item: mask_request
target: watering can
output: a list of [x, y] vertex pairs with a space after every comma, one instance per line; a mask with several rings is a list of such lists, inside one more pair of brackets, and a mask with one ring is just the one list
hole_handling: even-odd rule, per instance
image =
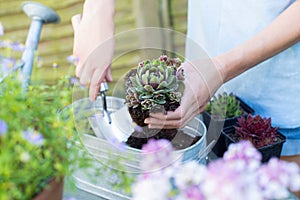
[[[20, 69], [20, 72], [23, 77], [22, 86], [24, 92], [26, 92], [30, 83], [31, 76], [35, 53], [38, 45], [43, 24], [53, 23], [57, 23], [61, 20], [57, 13], [50, 8], [42, 4], [35, 2], [25, 2], [22, 4], [22, 8], [26, 15], [32, 20], [27, 36], [25, 44], [25, 49], [22, 55], [21, 61], [20, 61], [14, 66], [10, 72], [16, 71], [16, 70]], [[0, 78], [0, 83], [9, 75], [7, 74]]]

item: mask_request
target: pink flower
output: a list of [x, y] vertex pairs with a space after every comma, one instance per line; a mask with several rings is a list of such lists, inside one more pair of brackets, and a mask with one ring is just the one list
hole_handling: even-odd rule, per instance
[[154, 171], [161, 170], [164, 168], [172, 165], [181, 158], [181, 156], [175, 153], [173, 148], [170, 142], [169, 141], [164, 139], [158, 140], [151, 139], [147, 144], [142, 147], [142, 152], [143, 150], [142, 156], [142, 160], [140, 164], [143, 171], [144, 172]]
[[195, 186], [194, 186], [187, 188], [184, 192], [184, 199], [187, 200], [205, 200], [205, 198], [200, 188], [201, 187]]
[[230, 164], [234, 166], [235, 168], [239, 168], [241, 170], [254, 170], [258, 169], [261, 163], [262, 156], [252, 144], [251, 142], [247, 141], [242, 141], [238, 143], [230, 145], [227, 152], [226, 151], [223, 157], [224, 161], [230, 161]]
[[290, 195], [288, 189], [293, 190], [291, 191], [296, 191], [300, 190], [300, 172], [299, 168], [296, 163], [291, 163], [279, 160], [278, 158], [272, 158], [269, 162], [261, 166], [258, 172], [258, 183], [262, 190], [264, 196], [269, 199], [282, 198], [286, 198]]

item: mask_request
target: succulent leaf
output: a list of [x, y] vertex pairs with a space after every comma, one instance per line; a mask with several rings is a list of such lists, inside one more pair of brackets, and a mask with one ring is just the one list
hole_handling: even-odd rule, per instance
[[[151, 77], [150, 78], [150, 86], [155, 89], [158, 87], [159, 83], [159, 81], [158, 77], [154, 76], [153, 76]], [[155, 90], [151, 91], [154, 92], [154, 91]]]
[[162, 89], [167, 87], [167, 82], [166, 81], [162, 81], [158, 86], [157, 89]]
[[162, 75], [165, 71], [165, 67], [161, 65], [157, 67], [157, 68]]
[[[155, 91], [151, 85], [145, 85], [144, 88], [147, 92], [154, 92]], [[151, 81], [151, 80], [150, 79], [150, 81]]]
[[166, 99], [165, 95], [161, 94], [157, 94], [153, 96], [153, 98], [155, 101], [159, 101], [164, 100]]
[[139, 81], [139, 80], [134, 77], [129, 77], [130, 81], [131, 81], [133, 86], [135, 87], [139, 86], [143, 86], [142, 85]]
[[238, 119], [238, 124], [235, 128], [235, 132], [239, 137], [242, 140], [247, 140], [251, 141], [256, 148], [260, 148], [261, 147], [272, 144], [277, 141], [277, 135], [278, 127], [272, 127], [271, 122], [271, 118], [263, 118], [259, 115], [256, 116], [248, 115], [247, 118], [242, 117]]
[[133, 90], [138, 93], [140, 94], [146, 92], [145, 88], [141, 86], [137, 86], [139, 87], [132, 87], [132, 91]]
[[151, 63], [155, 66], [159, 66], [160, 65], [160, 61], [159, 60], [155, 60]]
[[144, 99], [149, 99], [153, 97], [153, 94], [148, 93], [144, 93], [139, 95], [139, 99], [146, 100]]
[[221, 119], [235, 117], [239, 116], [243, 114], [243, 112], [240, 106], [240, 103], [232, 93], [228, 95], [226, 92], [223, 93], [213, 97], [212, 101], [209, 102], [207, 107], [206, 110], [216, 117], [221, 118]]
[[145, 85], [149, 84], [148, 79], [149, 81], [149, 73], [148, 69], [145, 73], [145, 74], [142, 75], [142, 84]]
[[167, 86], [166, 87], [173, 90], [176, 90], [178, 87], [177, 82], [176, 84], [177, 81], [175, 76], [171, 76], [167, 82]]
[[[134, 96], [138, 101], [143, 109], [146, 110], [156, 105], [162, 105], [166, 103], [166, 100], [170, 100], [172, 102], [180, 102], [182, 92], [184, 88], [183, 85], [183, 76], [180, 81], [176, 75], [177, 71], [176, 66], [181, 63], [180, 59], [171, 59], [164, 55], [159, 58], [151, 61], [147, 60], [138, 64], [136, 72], [132, 75], [130, 75], [130, 78], [132, 85], [128, 94], [134, 93]], [[133, 97], [130, 96], [126, 98], [128, 106], [137, 107], [133, 102]]]
[[162, 90], [158, 90], [154, 92], [152, 93], [154, 94], [166, 94], [170, 92], [170, 90], [166, 88]]
[[143, 101], [142, 100], [141, 105], [143, 110], [148, 110], [152, 109], [155, 105], [154, 100], [150, 99], [147, 99]]
[[168, 94], [168, 98], [169, 98], [171, 102], [180, 102], [182, 95], [180, 92], [171, 92]]

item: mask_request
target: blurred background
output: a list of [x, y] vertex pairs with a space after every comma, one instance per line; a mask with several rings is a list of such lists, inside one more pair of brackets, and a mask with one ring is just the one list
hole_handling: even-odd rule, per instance
[[[53, 83], [60, 76], [68, 74], [74, 74], [74, 67], [70, 69], [70, 65], [67, 61], [67, 56], [72, 55], [73, 37], [73, 31], [70, 20], [72, 16], [82, 12], [83, 0], [36, 0], [36, 1], [48, 6], [55, 10], [61, 18], [60, 24], [48, 24], [42, 27], [41, 39], [38, 47], [37, 62], [33, 72], [33, 79], [46, 81], [48, 83]], [[153, 27], [161, 27], [168, 28], [186, 34], [187, 8], [187, 0], [115, 0], [116, 9], [115, 16], [115, 33], [117, 34], [131, 29], [150, 26]], [[9, 40], [24, 43], [26, 38], [31, 21], [23, 12], [21, 8], [22, 0], [0, 0], [0, 20], [4, 28], [4, 35], [0, 37], [0, 41]], [[131, 68], [136, 66], [141, 60], [141, 53], [137, 51], [127, 54], [114, 61], [112, 67], [112, 73], [115, 81]], [[184, 53], [185, 40], [181, 37], [177, 39], [176, 36], [167, 41], [166, 45], [171, 45], [174, 51]], [[124, 49], [129, 48], [132, 43], [129, 39], [119, 42], [116, 46], [116, 51], [124, 51]], [[131, 38], [132, 41], [136, 38]]]

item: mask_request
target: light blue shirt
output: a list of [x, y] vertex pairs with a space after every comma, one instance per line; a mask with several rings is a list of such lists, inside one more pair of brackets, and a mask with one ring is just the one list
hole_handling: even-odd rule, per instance
[[[187, 36], [200, 45], [205, 49], [209, 56], [215, 56], [223, 53], [233, 48], [242, 43], [260, 31], [269, 24], [295, 0], [189, 0], [188, 15], [188, 32]], [[278, 126], [282, 128], [293, 128], [300, 127], [300, 44], [296, 44], [283, 52], [251, 69], [223, 85], [228, 92], [232, 92], [244, 100], [259, 114], [265, 117], [272, 117], [273, 126]], [[188, 59], [194, 59], [193, 49], [188, 41], [186, 54]]]

